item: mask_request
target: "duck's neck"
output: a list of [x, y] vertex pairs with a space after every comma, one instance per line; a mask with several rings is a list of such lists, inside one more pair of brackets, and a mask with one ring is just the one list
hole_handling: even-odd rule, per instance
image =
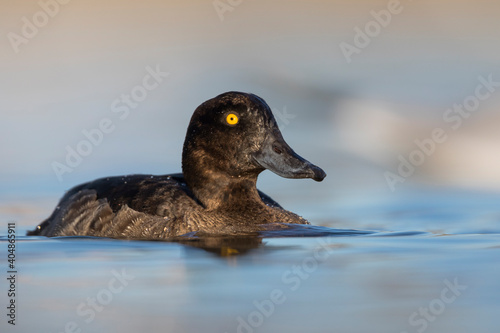
[[228, 206], [234, 208], [241, 206], [245, 206], [254, 203], [262, 203], [256, 187], [256, 179], [242, 178], [232, 178], [225, 175], [219, 175], [212, 173], [208, 173], [200, 172], [194, 177], [185, 176], [186, 181], [196, 197], [208, 210], [214, 210], [219, 208]]
[[207, 210], [215, 210], [219, 208], [225, 208], [229, 206], [233, 208], [242, 207], [248, 205], [263, 204], [256, 187], [258, 173], [238, 177], [229, 175], [223, 171], [219, 171], [212, 167], [214, 164], [207, 160], [202, 163], [195, 163], [198, 161], [187, 156], [183, 156], [183, 171], [186, 182], [195, 196], [203, 205]]

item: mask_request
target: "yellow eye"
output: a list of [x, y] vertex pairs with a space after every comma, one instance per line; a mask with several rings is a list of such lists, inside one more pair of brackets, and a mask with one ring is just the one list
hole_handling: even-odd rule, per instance
[[239, 119], [237, 115], [233, 113], [229, 113], [226, 118], [226, 122], [230, 125], [236, 125], [238, 123]]

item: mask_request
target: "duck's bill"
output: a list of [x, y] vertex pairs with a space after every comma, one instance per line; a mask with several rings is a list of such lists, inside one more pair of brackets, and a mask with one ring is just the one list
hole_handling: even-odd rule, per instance
[[321, 181], [326, 177], [326, 173], [322, 169], [306, 160], [294, 152], [284, 140], [279, 131], [274, 131], [273, 134], [268, 136], [259, 152], [254, 155], [254, 160], [262, 167], [271, 171], [284, 178], [293, 178], [297, 179], [304, 178], [311, 178], [316, 181]]

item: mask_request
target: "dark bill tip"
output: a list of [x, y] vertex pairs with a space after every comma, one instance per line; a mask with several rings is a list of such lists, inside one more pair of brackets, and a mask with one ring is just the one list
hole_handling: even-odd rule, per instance
[[319, 182], [323, 181], [326, 176], [326, 173], [320, 168], [312, 164], [311, 169], [312, 170], [314, 175], [313, 175], [312, 179], [318, 182]]

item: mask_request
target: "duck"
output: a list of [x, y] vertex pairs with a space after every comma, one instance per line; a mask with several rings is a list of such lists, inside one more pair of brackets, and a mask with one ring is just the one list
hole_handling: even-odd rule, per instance
[[230, 91], [203, 102], [194, 112], [188, 126], [182, 152], [182, 173], [162, 175], [146, 175], [142, 174], [101, 178], [74, 187], [65, 193], [50, 216], [27, 234], [31, 236], [57, 237], [62, 236], [88, 236], [124, 239], [166, 239], [187, 235], [241, 235], [262, 230], [271, 225], [310, 224], [306, 219], [285, 209], [270, 197], [257, 189], [256, 185], [258, 176], [267, 169], [284, 178], [300, 179], [308, 178], [321, 182], [327, 174], [319, 167], [298, 155], [284, 140], [271, 109], [263, 99], [254, 94]]

